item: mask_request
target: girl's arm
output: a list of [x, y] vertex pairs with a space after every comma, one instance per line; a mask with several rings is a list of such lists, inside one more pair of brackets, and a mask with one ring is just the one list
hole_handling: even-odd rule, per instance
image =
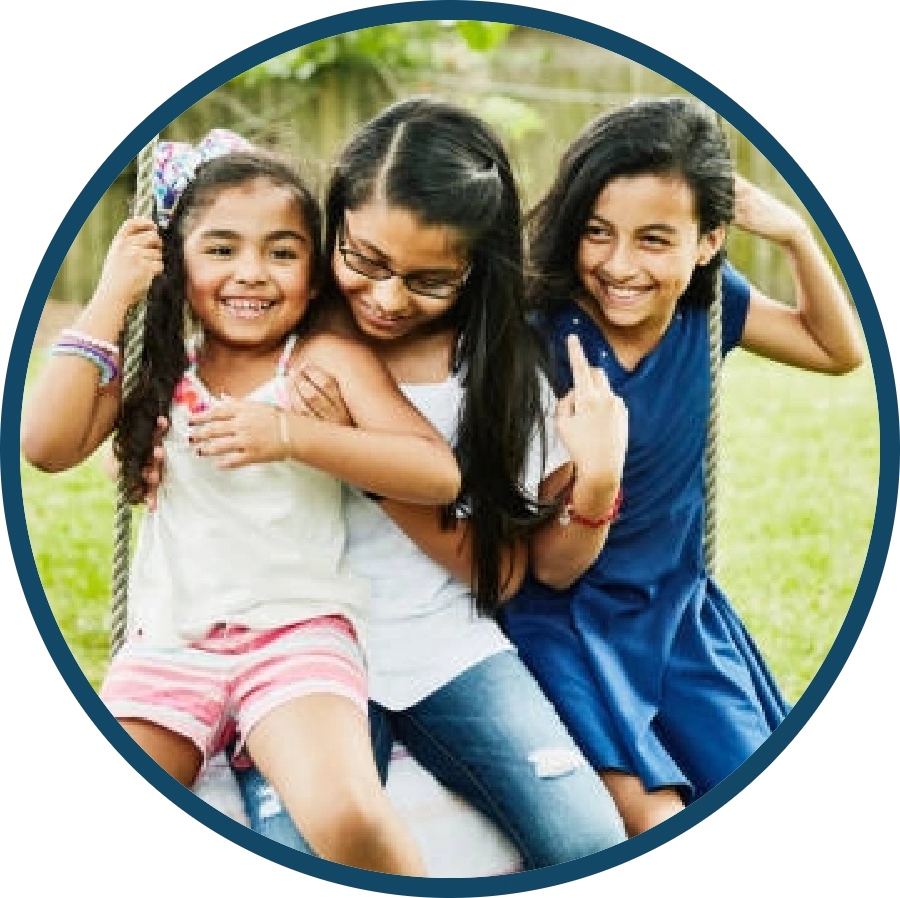
[[[559, 436], [569, 452], [571, 461], [546, 477], [541, 486], [541, 498], [549, 501], [563, 495], [578, 517], [596, 521], [611, 517], [620, 488], [628, 437], [627, 409], [621, 399], [612, 392], [605, 374], [601, 369], [591, 368], [576, 336], [569, 336], [567, 345], [573, 378], [573, 389], [558, 403], [556, 423]], [[605, 543], [611, 522], [597, 526], [589, 526], [572, 518], [566, 525], [555, 519], [546, 524], [531, 538], [531, 567], [535, 578], [555, 589], [566, 589], [593, 563]]]
[[[442, 529], [439, 510], [386, 499], [379, 503], [381, 508], [418, 548], [434, 562], [447, 570], [457, 579], [474, 589], [472, 545], [470, 537], [471, 524], [463, 518], [458, 521], [453, 529], [448, 530]], [[512, 597], [522, 585], [528, 566], [528, 549], [524, 541], [503, 552], [500, 564], [500, 587], [501, 597], [506, 600]]]
[[308, 350], [309, 360], [333, 373], [355, 426], [350, 427], [248, 401], [222, 400], [209, 410], [193, 417], [193, 438], [200, 454], [219, 457], [222, 468], [240, 467], [247, 464], [293, 458], [367, 491], [413, 503], [446, 504], [455, 499], [460, 487], [460, 472], [448, 444], [403, 396], [382, 364], [368, 348], [335, 335], [320, 335]]
[[[459, 580], [472, 587], [473, 560], [469, 521], [460, 518], [452, 529], [442, 527], [440, 509], [385, 498], [379, 501], [380, 508], [424, 554]], [[293, 410], [334, 423], [352, 425], [353, 421], [346, 407], [337, 381], [317, 365], [305, 364], [294, 369], [288, 386]], [[501, 560], [501, 595], [507, 600], [519, 590], [525, 575], [528, 559], [527, 545], [521, 541], [518, 545], [503, 552]]]
[[[583, 459], [578, 477], [572, 482], [573, 464], [565, 464], [542, 480], [540, 498], [552, 501], [572, 484], [571, 505], [586, 517], [601, 517], [616, 501], [627, 438], [627, 412], [623, 404], [611, 391], [602, 371], [591, 369], [576, 339], [568, 349], [575, 377], [575, 387], [557, 407], [557, 427], [571, 458]], [[451, 530], [442, 528], [439, 510], [385, 498], [379, 506], [422, 552], [461, 581], [472, 586], [473, 562], [470, 523], [461, 518]], [[555, 522], [544, 526], [530, 543], [531, 562], [538, 577], [559, 588], [569, 585], [593, 562], [605, 541], [609, 528], [591, 529], [573, 522], [567, 528]], [[292, 406], [322, 419], [352, 423], [343, 406], [339, 386], [319, 370], [308, 368], [294, 372]], [[507, 600], [520, 589], [529, 565], [529, 546], [523, 541], [503, 552], [501, 563], [501, 596]]]
[[[100, 371], [94, 364], [78, 356], [52, 354], [44, 366], [32, 391], [22, 417], [21, 446], [24, 457], [36, 467], [51, 472], [66, 470], [84, 461], [112, 433], [119, 411], [121, 394], [119, 380], [100, 389]], [[129, 307], [145, 297], [153, 278], [162, 271], [162, 245], [154, 222], [144, 219], [133, 219], [124, 223], [113, 240], [94, 296], [75, 322], [74, 328], [96, 339], [117, 344]]]
[[793, 273], [796, 302], [795, 308], [775, 301], [753, 288], [741, 343], [743, 348], [776, 361], [813, 371], [841, 374], [854, 370], [864, 361], [865, 353], [852, 308], [835, 275], [805, 221], [796, 212], [744, 179], [736, 176], [736, 226], [779, 244], [788, 255]]

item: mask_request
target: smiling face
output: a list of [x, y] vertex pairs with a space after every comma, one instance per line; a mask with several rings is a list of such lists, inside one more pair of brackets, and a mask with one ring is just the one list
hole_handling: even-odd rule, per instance
[[[454, 229], [443, 225], [426, 226], [412, 213], [376, 199], [358, 209], [344, 212], [343, 245], [348, 254], [346, 261], [338, 240], [332, 259], [335, 281], [346, 299], [357, 326], [369, 338], [384, 341], [395, 340], [425, 331], [432, 324], [440, 320], [456, 302], [459, 290], [451, 289], [448, 295], [437, 297], [423, 294], [410, 289], [402, 278], [420, 289], [447, 293], [447, 285], [458, 284], [464, 277], [469, 267], [460, 236]], [[376, 271], [379, 267], [387, 275], [387, 269], [398, 274], [379, 280], [360, 273], [354, 268]]]
[[294, 328], [306, 311], [314, 292], [312, 285], [312, 238], [300, 212], [295, 196], [287, 187], [279, 186], [264, 178], [259, 178], [222, 190], [210, 203], [193, 214], [186, 224], [184, 251], [187, 300], [204, 329], [205, 343], [236, 348], [256, 348], [265, 350], [279, 346], [288, 332]]
[[680, 177], [645, 174], [619, 177], [610, 181], [597, 197], [581, 238], [578, 255], [579, 278], [588, 295], [584, 305], [600, 325], [612, 330], [635, 329], [652, 336], [661, 336], [670, 322], [678, 301], [689, 285], [695, 266], [709, 263], [724, 240], [724, 228], [701, 235], [695, 215], [694, 198], [687, 182]]

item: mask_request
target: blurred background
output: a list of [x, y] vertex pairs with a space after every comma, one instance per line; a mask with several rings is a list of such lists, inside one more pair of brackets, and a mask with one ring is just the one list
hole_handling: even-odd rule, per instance
[[[213, 127], [229, 127], [259, 145], [282, 149], [303, 162], [309, 181], [321, 186], [328, 173], [329, 161], [353, 130], [395, 99], [417, 93], [436, 93], [467, 106], [491, 123], [505, 140], [515, 165], [526, 207], [530, 207], [548, 187], [561, 153], [588, 119], [639, 96], [686, 94], [681, 88], [647, 68], [597, 46], [552, 33], [498, 23], [424, 21], [381, 26], [335, 36], [276, 57], [215, 90], [172, 122], [163, 133], [165, 138], [195, 142]], [[51, 298], [83, 303], [90, 295], [111, 237], [127, 213], [136, 178], [133, 164], [122, 173], [88, 218], [57, 276]], [[734, 262], [767, 293], [790, 298], [789, 271], [769, 244], [734, 234], [729, 251]], [[723, 121], [740, 172], [797, 208], [803, 206], [767, 159], [738, 131]]]

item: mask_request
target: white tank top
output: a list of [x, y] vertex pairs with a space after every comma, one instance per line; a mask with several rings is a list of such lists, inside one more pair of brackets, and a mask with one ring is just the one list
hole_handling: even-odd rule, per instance
[[[232, 470], [219, 469], [213, 459], [199, 457], [188, 441], [189, 415], [215, 401], [198, 378], [193, 360], [176, 390], [170, 414], [170, 428], [164, 440], [166, 467], [156, 511], [145, 515], [131, 570], [129, 633], [138, 632], [155, 643], [173, 645], [204, 636], [216, 623], [239, 624], [255, 628], [270, 628], [329, 614], [341, 614], [349, 618], [360, 636], [368, 604], [369, 582], [351, 575], [345, 564], [345, 487], [338, 479], [296, 461], [255, 464]], [[277, 406], [283, 394], [287, 363], [297, 338], [289, 338], [273, 378], [253, 392], [247, 399]]]

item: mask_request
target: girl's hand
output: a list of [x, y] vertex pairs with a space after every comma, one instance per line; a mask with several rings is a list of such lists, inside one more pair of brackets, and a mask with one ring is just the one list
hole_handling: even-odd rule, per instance
[[291, 411], [297, 414], [315, 418], [339, 425], [354, 426], [355, 423], [346, 406], [337, 380], [331, 375], [314, 364], [304, 363], [290, 370], [288, 382], [288, 397]]
[[154, 221], [142, 218], [136, 218], [125, 221], [116, 234], [109, 248], [95, 295], [109, 298], [127, 309], [145, 297], [154, 278], [163, 272], [162, 241]]
[[765, 192], [739, 175], [735, 175], [735, 215], [734, 224], [746, 231], [786, 246], [808, 232], [808, 227], [801, 215], [773, 196]]
[[192, 415], [190, 421], [191, 430], [190, 441], [199, 456], [216, 458], [218, 466], [224, 469], [238, 468], [250, 464], [284, 460], [292, 453], [285, 415], [291, 414], [265, 403], [230, 399], [225, 396], [206, 411]]
[[573, 388], [558, 402], [556, 423], [559, 436], [568, 450], [579, 478], [590, 477], [595, 482], [615, 492], [621, 480], [628, 440], [628, 415], [626, 405], [611, 389], [605, 373], [602, 369], [591, 367], [576, 336], [571, 334], [566, 341], [573, 378]]

